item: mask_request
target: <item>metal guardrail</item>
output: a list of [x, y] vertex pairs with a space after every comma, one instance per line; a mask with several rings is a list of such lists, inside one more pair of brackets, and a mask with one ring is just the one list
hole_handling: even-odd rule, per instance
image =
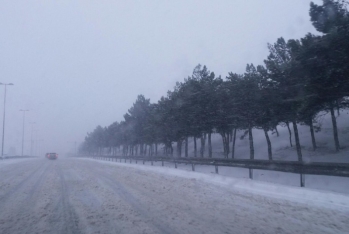
[[130, 161], [130, 163], [140, 161], [144, 162], [149, 160], [151, 163], [161, 161], [163, 167], [165, 162], [170, 162], [175, 164], [175, 168], [177, 168], [179, 164], [191, 164], [193, 172], [195, 169], [195, 165], [210, 165], [215, 167], [215, 171], [218, 175], [218, 166], [246, 168], [249, 169], [249, 178], [253, 180], [253, 169], [277, 171], [300, 174], [300, 186], [305, 187], [305, 174], [314, 175], [339, 176], [340, 177], [349, 177], [349, 163], [338, 163], [316, 162], [307, 163], [309, 162], [289, 161], [277, 161], [261, 160], [239, 159], [228, 159], [206, 158], [182, 158], [148, 157], [139, 157], [107, 156], [81, 156], [92, 158], [113, 161]]

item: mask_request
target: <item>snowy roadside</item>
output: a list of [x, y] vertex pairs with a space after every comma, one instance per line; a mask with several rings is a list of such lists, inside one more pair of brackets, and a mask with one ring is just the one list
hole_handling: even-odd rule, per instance
[[0, 168], [4, 167], [5, 166], [13, 164], [20, 163], [30, 160], [34, 160], [37, 158], [15, 158], [13, 159], [1, 159], [0, 162]]
[[138, 170], [140, 170], [152, 173], [159, 173], [165, 175], [174, 176], [191, 179], [196, 179], [205, 182], [223, 187], [230, 190], [235, 193], [247, 195], [248, 194], [253, 195], [257, 195], [294, 202], [321, 207], [329, 209], [341, 210], [342, 211], [349, 212], [349, 195], [332, 192], [322, 191], [306, 188], [294, 187], [247, 179], [233, 178], [215, 174], [208, 174], [189, 171], [180, 170], [172, 168], [168, 168], [145, 165], [123, 163], [90, 159], [79, 159], [84, 160], [94, 161], [99, 163], [112, 165], [116, 167], [126, 167]]

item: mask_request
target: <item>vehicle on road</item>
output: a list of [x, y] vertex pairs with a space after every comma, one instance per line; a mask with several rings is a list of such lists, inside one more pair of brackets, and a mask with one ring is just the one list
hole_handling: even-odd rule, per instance
[[49, 159], [57, 159], [58, 158], [58, 154], [56, 153], [46, 153], [46, 156], [45, 157]]

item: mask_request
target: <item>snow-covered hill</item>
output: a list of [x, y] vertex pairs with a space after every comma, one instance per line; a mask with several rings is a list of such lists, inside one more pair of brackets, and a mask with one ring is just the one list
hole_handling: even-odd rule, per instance
[[[303, 125], [298, 125], [303, 157], [305, 161], [339, 162], [345, 162], [349, 163], [349, 112], [345, 110], [340, 112], [340, 114], [337, 118], [340, 145], [342, 149], [339, 153], [335, 152], [332, 123], [330, 114], [324, 114], [319, 117], [318, 121], [321, 125], [321, 131], [315, 133], [316, 142], [318, 147], [316, 151], [313, 151], [311, 141], [309, 126]], [[273, 159], [278, 160], [297, 160], [296, 146], [290, 147], [288, 127], [279, 125], [278, 127], [279, 136], [275, 133], [268, 132], [271, 139]], [[262, 130], [257, 129], [253, 129], [253, 134], [256, 159], [268, 159], [266, 139]], [[241, 140], [239, 136], [242, 136], [244, 131], [238, 131], [237, 136], [235, 150], [235, 158], [244, 159], [249, 157], [249, 141], [247, 136]], [[221, 136], [218, 134], [212, 134], [213, 157], [223, 157], [223, 145]], [[193, 139], [189, 139], [189, 155], [194, 156], [194, 148]], [[290, 129], [291, 127], [293, 146], [295, 141], [292, 125], [290, 123]], [[206, 145], [205, 157], [207, 157], [207, 143]], [[200, 144], [199, 139], [197, 142], [199, 151]]]

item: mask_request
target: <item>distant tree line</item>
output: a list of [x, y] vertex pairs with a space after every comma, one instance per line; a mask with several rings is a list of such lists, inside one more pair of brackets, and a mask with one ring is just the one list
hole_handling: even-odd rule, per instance
[[[250, 147], [250, 159], [254, 159], [253, 128], [263, 130], [268, 148], [268, 158], [272, 161], [272, 145], [269, 135], [271, 131], [277, 131], [277, 126], [281, 124], [288, 127], [290, 146], [296, 146], [298, 160], [302, 161], [302, 153], [297, 124], [304, 124], [309, 126], [313, 149], [317, 148], [315, 136], [317, 118], [320, 113], [329, 112], [332, 120], [335, 150], [339, 152], [340, 148], [335, 112], [348, 107], [349, 85], [349, 17], [347, 1], [323, 0], [322, 6], [311, 3], [310, 10], [311, 21], [317, 31], [321, 32], [320, 37], [309, 33], [300, 39], [286, 41], [282, 38], [277, 39], [275, 43], [268, 45], [270, 54], [264, 61], [263, 65], [248, 64], [244, 74], [229, 73], [225, 79], [218, 77], [205, 66], [197, 65], [193, 71], [192, 75], [180, 82], [156, 103], [152, 103], [142, 95], [138, 96], [136, 101], [124, 116], [124, 120], [120, 122], [114, 122], [110, 126], [103, 128], [99, 126], [92, 132], [87, 134], [85, 141], [82, 145], [80, 151], [85, 153], [96, 154], [102, 149], [108, 149], [110, 154], [116, 154], [117, 149], [121, 151], [123, 155], [159, 155], [158, 145], [163, 145], [163, 154], [173, 156], [173, 143], [176, 143], [178, 157], [184, 156], [188, 158], [188, 139], [192, 137], [194, 148], [194, 157], [212, 156], [212, 149], [211, 138], [212, 133], [219, 133], [222, 137], [224, 156], [234, 158], [236, 135], [237, 130], [244, 130], [244, 136], [248, 136]], [[294, 137], [290, 127], [292, 123]]]

